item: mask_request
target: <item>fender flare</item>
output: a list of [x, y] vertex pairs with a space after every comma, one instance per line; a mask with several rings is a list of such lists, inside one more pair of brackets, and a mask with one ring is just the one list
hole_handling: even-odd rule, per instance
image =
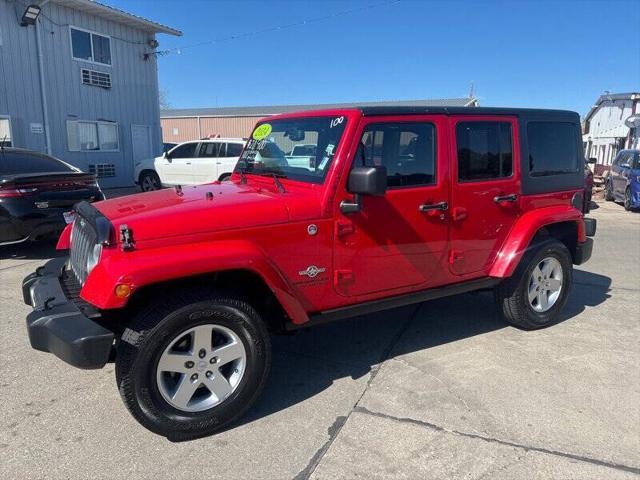
[[554, 206], [531, 210], [517, 219], [498, 253], [489, 273], [490, 277], [505, 278], [511, 276], [515, 270], [524, 254], [537, 232], [542, 228], [549, 225], [564, 222], [575, 222], [577, 226], [578, 242], [584, 242], [586, 238], [584, 222], [582, 212], [572, 206]]
[[234, 270], [244, 270], [257, 274], [274, 294], [293, 323], [299, 324], [308, 321], [308, 315], [286, 279], [274, 263], [270, 261], [262, 249], [253, 243], [245, 240], [233, 240], [186, 244], [182, 245], [144, 250], [136, 250], [125, 252], [109, 249], [87, 279], [80, 293], [81, 298], [100, 309], [113, 309], [125, 307], [130, 297], [122, 299], [115, 296], [115, 287], [119, 284], [130, 285], [132, 294], [143, 287], [166, 281], [182, 279], [203, 274]]

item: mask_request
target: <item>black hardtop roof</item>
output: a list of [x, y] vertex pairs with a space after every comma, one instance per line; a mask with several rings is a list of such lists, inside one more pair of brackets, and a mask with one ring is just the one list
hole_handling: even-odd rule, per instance
[[553, 117], [560, 117], [575, 116], [579, 119], [578, 113], [566, 110], [542, 109], [520, 108], [494, 107], [432, 107], [410, 106], [365, 106], [357, 107], [364, 116], [403, 115], [433, 114], [456, 115], [511, 115], [520, 116]]

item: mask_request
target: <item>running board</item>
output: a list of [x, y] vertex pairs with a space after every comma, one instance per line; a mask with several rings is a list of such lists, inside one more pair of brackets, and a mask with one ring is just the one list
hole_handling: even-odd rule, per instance
[[484, 278], [469, 281], [397, 296], [389, 298], [380, 299], [330, 310], [310, 315], [309, 321], [302, 324], [287, 323], [285, 328], [289, 331], [313, 326], [362, 315], [423, 302], [436, 299], [479, 290], [493, 288], [503, 279], [497, 278]]

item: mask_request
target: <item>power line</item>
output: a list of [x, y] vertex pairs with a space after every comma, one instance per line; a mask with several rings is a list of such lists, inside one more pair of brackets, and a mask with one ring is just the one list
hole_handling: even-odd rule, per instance
[[145, 55], [165, 56], [175, 52], [179, 53], [183, 50], [194, 48], [207, 45], [211, 45], [269, 33], [306, 25], [311, 23], [315, 23], [362, 11], [369, 10], [398, 3], [402, 0], [388, 0], [380, 2], [346, 10], [335, 12], [324, 16], [314, 17], [292, 23], [270, 27], [264, 29], [236, 34], [226, 37], [204, 41], [180, 47], [176, 47], [164, 50], [158, 50]]

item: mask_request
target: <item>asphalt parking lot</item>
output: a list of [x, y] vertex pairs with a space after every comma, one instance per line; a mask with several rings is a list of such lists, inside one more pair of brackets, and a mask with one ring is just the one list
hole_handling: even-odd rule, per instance
[[185, 443], [172, 443], [143, 429], [133, 420], [118, 397], [112, 364], [99, 371], [80, 371], [29, 347], [23, 320], [30, 309], [21, 302], [20, 280], [55, 253], [51, 243], [0, 248], [0, 309], [2, 317], [0, 356], [0, 479], [170, 478], [279, 479], [379, 478], [420, 479], [432, 478], [499, 479], [623, 479], [640, 477], [640, 272], [640, 214], [627, 212], [619, 205], [601, 202], [591, 215], [599, 220], [593, 259], [575, 270], [575, 286], [560, 323], [545, 330], [527, 333], [509, 326], [500, 319], [489, 294], [469, 294], [345, 321], [274, 339], [274, 363], [268, 385], [258, 403], [238, 426], [218, 435]]

